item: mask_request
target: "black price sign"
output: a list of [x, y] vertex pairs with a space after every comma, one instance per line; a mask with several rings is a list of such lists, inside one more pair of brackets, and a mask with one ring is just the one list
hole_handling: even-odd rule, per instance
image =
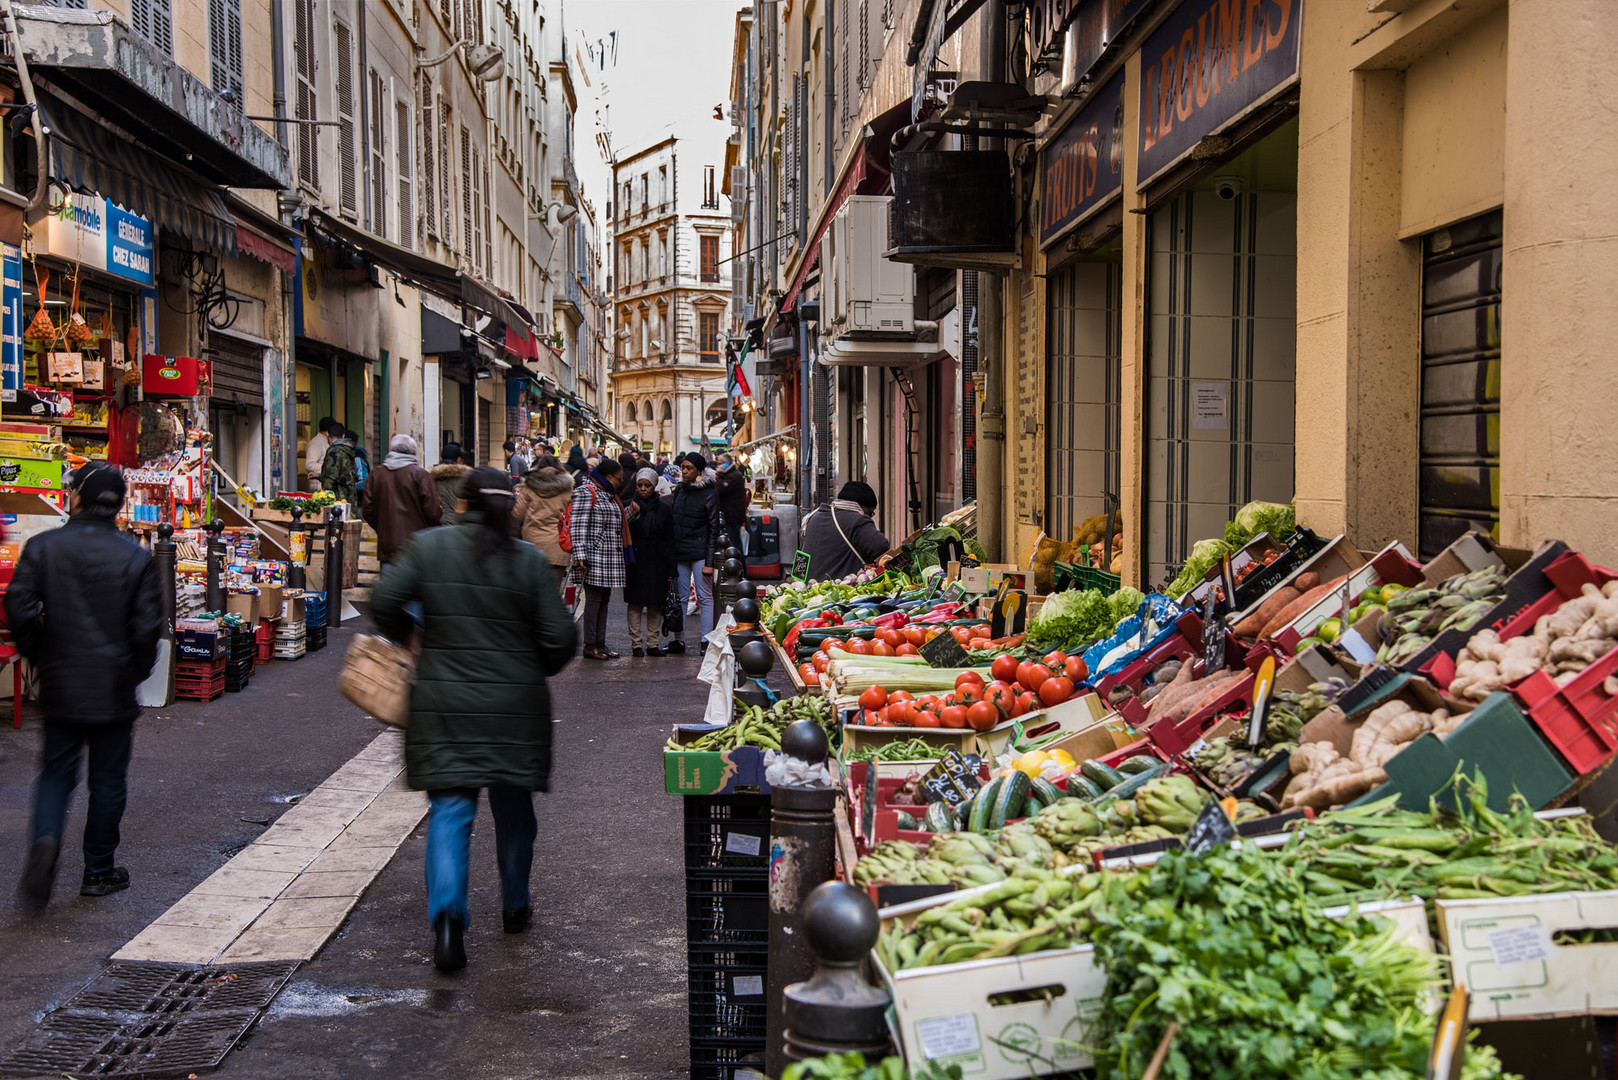
[[919, 650], [920, 655], [932, 668], [960, 668], [970, 666], [970, 658], [964, 648], [946, 628], [924, 643]]
[[1019, 590], [1008, 590], [1003, 587], [994, 604], [991, 619], [991, 632], [994, 638], [998, 639], [1025, 632], [1027, 617], [1027, 594]]
[[922, 796], [929, 803], [946, 802], [953, 806], [961, 804], [979, 789], [981, 760], [975, 754], [964, 757], [955, 749], [945, 749], [941, 755], [938, 763], [923, 776], [920, 784]]
[[808, 580], [810, 561], [810, 555], [802, 550], [796, 550], [790, 572], [791, 577], [807, 584]]
[[1220, 800], [1212, 800], [1205, 807], [1184, 839], [1185, 848], [1192, 855], [1200, 856], [1236, 838], [1237, 832], [1230, 818]]
[[1222, 620], [1216, 617], [1217, 601], [1211, 588], [1204, 598], [1202, 615], [1203, 619], [1203, 654], [1204, 666], [1203, 677], [1226, 668], [1225, 628]]

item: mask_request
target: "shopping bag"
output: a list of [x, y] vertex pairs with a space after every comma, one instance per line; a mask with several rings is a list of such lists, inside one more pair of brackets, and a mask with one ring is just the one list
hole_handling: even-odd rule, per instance
[[407, 726], [410, 712], [410, 695], [415, 675], [415, 659], [412, 650], [375, 635], [360, 635], [351, 643], [338, 678], [338, 690], [343, 697], [385, 725], [402, 728]]
[[671, 583], [663, 605], [663, 634], [672, 635], [684, 632], [684, 605], [679, 597], [676, 583]]

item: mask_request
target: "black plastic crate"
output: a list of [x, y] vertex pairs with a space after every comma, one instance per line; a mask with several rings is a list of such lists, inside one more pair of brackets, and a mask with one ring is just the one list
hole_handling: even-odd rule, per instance
[[764, 1077], [764, 1041], [761, 1037], [755, 1045], [722, 1041], [692, 1041], [690, 1046], [691, 1080], [751, 1080], [753, 1076]]
[[744, 1043], [763, 1046], [766, 1038], [767, 1008], [765, 1002], [739, 1002], [720, 997], [700, 997], [693, 993], [689, 1000], [689, 1037], [693, 1042], [718, 1043]]
[[306, 651], [313, 652], [325, 647], [327, 643], [327, 629], [322, 626], [317, 628], [306, 628]]
[[762, 871], [767, 867], [770, 823], [769, 796], [761, 794], [735, 794], [722, 796], [689, 796], [684, 798], [686, 867], [688, 871], [754, 869]]
[[687, 923], [688, 941], [695, 944], [768, 946], [768, 877], [762, 872], [756, 875], [691, 874], [687, 879]]

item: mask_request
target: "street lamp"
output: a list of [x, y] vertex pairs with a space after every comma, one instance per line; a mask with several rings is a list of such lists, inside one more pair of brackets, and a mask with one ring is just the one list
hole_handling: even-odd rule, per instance
[[484, 81], [497, 81], [505, 71], [505, 60], [502, 48], [489, 44], [471, 45], [470, 39], [462, 38], [441, 55], [431, 60], [419, 59], [415, 63], [418, 69], [435, 67], [447, 61], [460, 49], [467, 46], [466, 62], [473, 76]]

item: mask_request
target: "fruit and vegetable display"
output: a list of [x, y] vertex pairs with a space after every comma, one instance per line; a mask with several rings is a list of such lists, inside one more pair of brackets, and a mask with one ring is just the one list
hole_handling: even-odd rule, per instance
[[856, 1051], [796, 1062], [787, 1066], [782, 1073], [782, 1080], [962, 1080], [962, 1071], [959, 1065], [948, 1065], [927, 1061], [908, 1069], [900, 1057], [888, 1057], [875, 1064], [867, 1064], [865, 1057]]
[[896, 762], [915, 761], [929, 761], [938, 759], [940, 748], [919, 738], [913, 738], [874, 746], [866, 746], [850, 754], [848, 758], [849, 762], [866, 761]]
[[1397, 666], [1413, 658], [1427, 647], [1436, 636], [1448, 629], [1468, 630], [1505, 598], [1506, 571], [1503, 567], [1491, 566], [1479, 570], [1455, 575], [1432, 587], [1405, 591], [1387, 599], [1380, 635], [1382, 640], [1376, 659], [1380, 663]]
[[1297, 530], [1294, 509], [1288, 505], [1256, 501], [1245, 505], [1227, 525], [1222, 537], [1205, 539], [1196, 543], [1176, 578], [1162, 590], [1169, 598], [1177, 599], [1198, 586], [1225, 555], [1236, 552], [1266, 531], [1275, 540], [1285, 542]]
[[1259, 746], [1256, 750], [1248, 749], [1246, 729], [1251, 710], [1239, 710], [1234, 716], [1239, 726], [1238, 734], [1213, 738], [1199, 743], [1186, 752], [1186, 758], [1199, 773], [1223, 789], [1235, 789], [1278, 754], [1295, 752], [1302, 727], [1337, 700], [1351, 685], [1346, 678], [1337, 677], [1309, 685], [1305, 691], [1277, 690], [1271, 695]]
[[[1481, 701], [1496, 691], [1541, 669], [1563, 686], [1592, 664], [1618, 647], [1618, 579], [1601, 586], [1584, 584], [1580, 595], [1564, 602], [1555, 611], [1538, 619], [1531, 633], [1502, 641], [1497, 631], [1487, 628], [1474, 635], [1456, 658], [1456, 673], [1448, 688], [1452, 697]], [[1618, 695], [1618, 678], [1608, 676], [1605, 693]]]
[[1145, 596], [1134, 588], [1124, 587], [1109, 595], [1097, 589], [1071, 589], [1056, 593], [1046, 599], [1029, 622], [1026, 640], [1028, 647], [1038, 650], [1062, 649], [1068, 651], [1080, 651], [1092, 644], [1111, 635], [1121, 621], [1136, 613]]
[[839, 734], [836, 719], [828, 701], [813, 695], [802, 695], [782, 699], [769, 709], [753, 706], [746, 707], [732, 723], [684, 744], [671, 736], [665, 747], [671, 751], [700, 752], [731, 751], [743, 746], [779, 751], [781, 735], [786, 727], [795, 721], [805, 719], [813, 720], [827, 730], [829, 739]]
[[989, 668], [933, 668], [920, 658], [863, 656], [833, 647], [825, 667], [825, 686], [843, 702], [857, 697], [859, 726], [967, 729], [986, 732], [1005, 722], [1067, 701], [1079, 693], [1088, 671], [1082, 658], [1054, 651], [1039, 661], [1019, 661], [1012, 655], [999, 656]]
[[954, 526], [940, 524], [920, 531], [903, 543], [890, 563], [917, 578], [927, 571], [941, 566], [939, 551], [941, 545], [952, 542], [961, 545], [967, 556], [980, 562], [988, 561], [986, 552], [976, 539], [964, 537]]
[[337, 500], [335, 493], [325, 490], [321, 490], [312, 493], [292, 492], [283, 492], [268, 500], [265, 505], [268, 509], [283, 512], [289, 512], [296, 507], [301, 507], [305, 513], [320, 510], [335, 504]]
[[1281, 800], [1281, 808], [1302, 807], [1321, 809], [1341, 806], [1374, 790], [1389, 780], [1384, 766], [1421, 735], [1431, 732], [1443, 739], [1467, 717], [1444, 708], [1424, 713], [1398, 697], [1375, 708], [1354, 732], [1349, 754], [1344, 757], [1332, 743], [1321, 741], [1305, 743], [1293, 753], [1290, 764], [1291, 778]]

